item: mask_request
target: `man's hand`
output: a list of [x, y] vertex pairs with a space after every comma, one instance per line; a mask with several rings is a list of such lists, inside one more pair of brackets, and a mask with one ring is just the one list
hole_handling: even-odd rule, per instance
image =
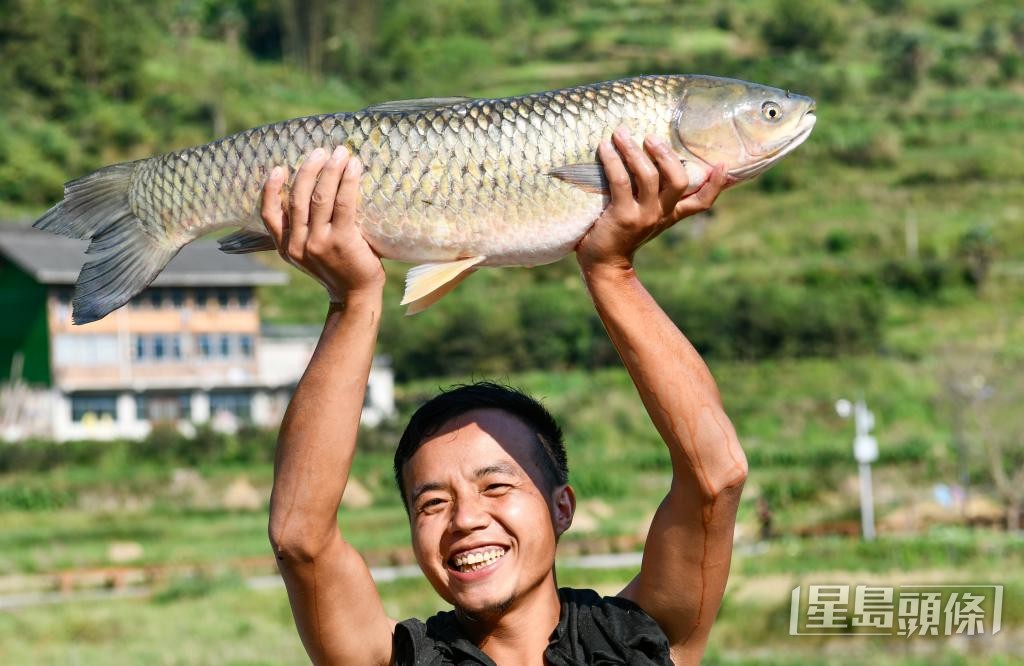
[[332, 302], [344, 302], [352, 295], [364, 292], [378, 292], [383, 288], [385, 274], [379, 258], [362, 236], [355, 224], [362, 167], [357, 157], [351, 157], [343, 146], [339, 146], [329, 158], [324, 150], [319, 148], [307, 157], [298, 172], [286, 202], [280, 197], [286, 178], [286, 169], [276, 166], [264, 188], [261, 216], [282, 257], [319, 281], [326, 287]]
[[685, 169], [669, 145], [659, 137], [648, 136], [642, 149], [623, 127], [613, 132], [614, 148], [611, 140], [602, 142], [598, 151], [609, 183], [611, 202], [602, 215], [577, 246], [577, 259], [585, 271], [599, 264], [628, 268], [632, 266], [633, 255], [638, 248], [683, 218], [709, 209], [727, 182], [723, 166], [716, 167], [708, 179], [697, 191], [683, 198], [683, 194], [689, 185]]

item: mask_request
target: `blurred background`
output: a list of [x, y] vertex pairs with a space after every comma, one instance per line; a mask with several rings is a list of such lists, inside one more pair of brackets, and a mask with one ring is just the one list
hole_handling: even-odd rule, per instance
[[[0, 15], [0, 417], [0, 660], [4, 664], [296, 664], [306, 662], [265, 537], [276, 423], [325, 313], [324, 290], [271, 255], [217, 272], [224, 259], [203, 251], [97, 328], [70, 329], [68, 290], [83, 257], [48, 236], [41, 243], [22, 229], [62, 196], [62, 183], [104, 165], [203, 143], [228, 133], [294, 116], [349, 110], [387, 99], [447, 95], [501, 96], [645, 73], [700, 73], [738, 77], [815, 96], [820, 120], [806, 145], [757, 180], [726, 193], [710, 213], [675, 227], [639, 253], [639, 273], [662, 305], [707, 358], [746, 450], [751, 470], [740, 512], [730, 586], [704, 660], [710, 664], [1024, 664], [1024, 540], [1020, 531], [1024, 476], [1024, 10], [1016, 0], [751, 1], [576, 0], [306, 0], [7, 0]], [[486, 376], [521, 386], [544, 400], [567, 431], [571, 477], [581, 503], [575, 525], [562, 541], [559, 582], [614, 593], [632, 577], [650, 516], [668, 487], [668, 459], [591, 307], [572, 258], [534, 270], [481, 271], [424, 314], [405, 319], [398, 305], [404, 266], [390, 265], [386, 310], [359, 455], [340, 520], [345, 533], [377, 570], [386, 606], [393, 617], [427, 616], [443, 604], [409, 569], [408, 524], [390, 477], [390, 456], [405, 418], [440, 386]], [[813, 584], [913, 585], [1004, 584], [1001, 632], [993, 637], [789, 636], [790, 591]], [[872, 471], [875, 540], [863, 539], [853, 414], [839, 400], [867, 405], [860, 434], [878, 442]]]

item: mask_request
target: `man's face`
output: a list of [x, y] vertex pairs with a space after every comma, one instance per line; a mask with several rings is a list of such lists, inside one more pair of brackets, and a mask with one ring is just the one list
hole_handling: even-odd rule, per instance
[[544, 475], [537, 462], [537, 443], [534, 433], [519, 419], [499, 409], [474, 410], [449, 421], [434, 435], [427, 439], [405, 465], [404, 480], [409, 507], [413, 547], [420, 567], [442, 598], [471, 616], [484, 617], [503, 612], [519, 598], [552, 580], [556, 537], [570, 525], [574, 503], [571, 489], [564, 485], [548, 496]]

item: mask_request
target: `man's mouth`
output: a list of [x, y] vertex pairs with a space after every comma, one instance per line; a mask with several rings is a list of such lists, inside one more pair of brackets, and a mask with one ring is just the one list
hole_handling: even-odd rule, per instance
[[499, 546], [487, 546], [461, 552], [454, 555], [448, 560], [448, 566], [457, 572], [467, 573], [479, 570], [494, 564], [506, 554], [507, 549]]

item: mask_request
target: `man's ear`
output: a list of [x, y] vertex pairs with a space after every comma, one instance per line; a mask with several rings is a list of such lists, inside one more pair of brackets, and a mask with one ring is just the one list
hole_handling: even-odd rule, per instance
[[554, 524], [556, 536], [561, 536], [571, 525], [576, 506], [576, 501], [574, 492], [571, 486], [565, 485], [558, 488], [554, 493], [553, 512]]

